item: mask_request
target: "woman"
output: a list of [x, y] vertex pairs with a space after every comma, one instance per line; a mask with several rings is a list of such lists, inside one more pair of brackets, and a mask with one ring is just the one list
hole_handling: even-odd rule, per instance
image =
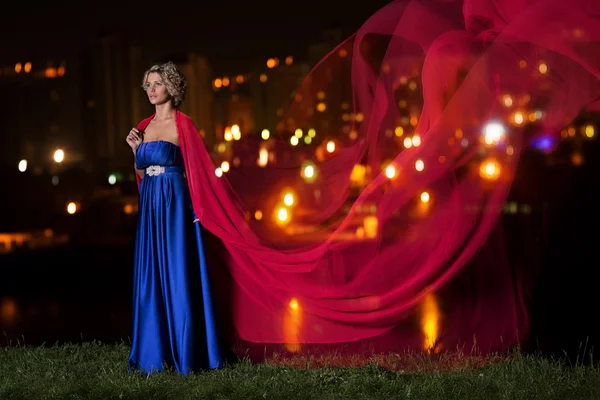
[[132, 349], [129, 358], [129, 369], [140, 369], [147, 373], [161, 371], [164, 366], [174, 367], [177, 372], [184, 374], [208, 368], [217, 368], [223, 363], [218, 348], [207, 276], [207, 269], [201, 234], [201, 227], [192, 210], [181, 149], [177, 120], [186, 117], [177, 110], [184, 98], [186, 90], [186, 80], [173, 62], [163, 64], [153, 66], [144, 74], [143, 85], [149, 100], [155, 107], [155, 113], [129, 132], [126, 141], [133, 151], [138, 178], [140, 197], [134, 268]]

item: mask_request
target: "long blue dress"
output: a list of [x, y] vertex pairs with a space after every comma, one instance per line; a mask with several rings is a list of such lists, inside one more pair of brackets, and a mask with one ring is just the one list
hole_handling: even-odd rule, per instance
[[[129, 371], [136, 369], [149, 373], [161, 372], [165, 364], [184, 374], [222, 366], [222, 357], [219, 349], [210, 294], [207, 268], [199, 223], [194, 223], [195, 215], [192, 209], [181, 151], [178, 145], [163, 140], [141, 143], [136, 152], [136, 168], [147, 170], [141, 182], [137, 231], [134, 260], [132, 347], [128, 362]], [[148, 166], [156, 172], [148, 171]]]

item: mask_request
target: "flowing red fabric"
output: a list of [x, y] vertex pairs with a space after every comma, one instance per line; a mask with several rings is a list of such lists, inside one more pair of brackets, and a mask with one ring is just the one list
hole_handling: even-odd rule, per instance
[[[215, 304], [227, 302], [237, 337], [245, 342], [291, 344], [294, 352], [303, 345], [345, 343], [388, 336], [388, 348], [421, 348], [429, 336], [440, 348], [476, 342], [485, 350], [496, 350], [517, 344], [528, 331], [526, 270], [509, 264], [498, 223], [523, 148], [539, 141], [555, 146], [560, 138], [559, 131], [600, 96], [599, 73], [600, 6], [594, 1], [531, 0], [395, 0], [369, 18], [358, 32], [335, 48], [311, 72], [295, 94], [294, 101], [267, 142], [243, 132], [241, 140], [229, 143], [229, 152], [211, 157], [191, 119], [177, 111], [177, 122], [193, 206], [203, 226], [222, 242], [230, 287], [215, 284]], [[283, 190], [295, 192], [295, 205], [287, 208], [292, 218], [283, 226], [272, 217], [282, 205]], [[260, 146], [273, 153], [266, 166], [256, 165]], [[223, 159], [229, 161], [232, 169], [219, 176], [214, 172]], [[326, 151], [329, 140], [336, 144], [332, 153]], [[289, 139], [297, 134], [299, 144], [293, 147]], [[315, 175], [307, 174], [306, 165], [312, 166]]]

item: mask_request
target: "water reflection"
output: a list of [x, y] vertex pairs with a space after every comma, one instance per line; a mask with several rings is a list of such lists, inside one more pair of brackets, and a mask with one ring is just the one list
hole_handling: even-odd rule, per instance
[[0, 346], [25, 342], [29, 345], [39, 345], [46, 343], [92, 341], [115, 342], [128, 339], [130, 332], [131, 306], [131, 253], [133, 246], [127, 241], [118, 244], [87, 246], [64, 246], [47, 250], [16, 253], [0, 257]]
[[[125, 240], [114, 240], [92, 245], [77, 243], [54, 248], [0, 255], [0, 346], [23, 343], [34, 346], [59, 342], [76, 342], [98, 340], [107, 343], [129, 341], [131, 329], [131, 300], [133, 253], [133, 233]], [[545, 256], [545, 267], [538, 283], [532, 308], [532, 340], [536, 349], [554, 353], [558, 356], [567, 353], [576, 357], [581, 343], [597, 343], [600, 333], [596, 320], [588, 318], [594, 305], [593, 296], [598, 283], [592, 279], [581, 279], [589, 270], [589, 260], [593, 258], [595, 236], [573, 236], [569, 245], [553, 246], [554, 251]], [[571, 223], [582, 221], [597, 224], [598, 218], [570, 218]], [[562, 250], [578, 248], [578, 252]], [[567, 232], [576, 232], [575, 227]], [[529, 261], [523, 266], [529, 268]]]
[[14, 323], [18, 312], [17, 307], [16, 300], [10, 297], [7, 297], [0, 300], [0, 319], [3, 325], [8, 326], [12, 326]]
[[130, 314], [127, 305], [105, 307], [88, 304], [68, 304], [63, 302], [42, 300], [33, 302], [23, 300], [19, 301], [11, 297], [5, 297], [0, 300], [0, 333], [0, 345], [13, 345], [18, 342], [36, 346], [46, 343], [58, 343], [98, 340], [105, 342], [116, 342], [122, 339], [127, 340], [129, 335]]

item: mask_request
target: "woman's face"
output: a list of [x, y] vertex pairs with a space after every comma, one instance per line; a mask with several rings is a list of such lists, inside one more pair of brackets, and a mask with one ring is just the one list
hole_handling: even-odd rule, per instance
[[145, 85], [148, 97], [151, 104], [156, 105], [164, 104], [171, 100], [171, 97], [163, 80], [159, 74], [155, 72], [148, 74]]

